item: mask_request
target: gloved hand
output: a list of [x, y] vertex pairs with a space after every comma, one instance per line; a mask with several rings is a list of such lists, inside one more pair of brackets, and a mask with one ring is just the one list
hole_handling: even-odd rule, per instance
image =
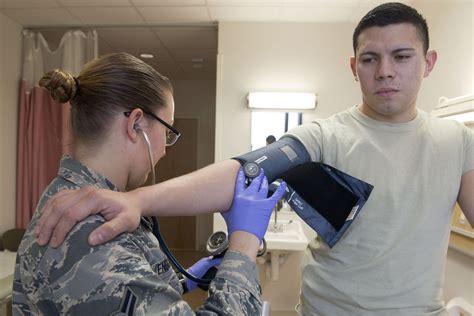
[[245, 231], [255, 235], [261, 241], [266, 232], [271, 214], [274, 207], [284, 194], [286, 186], [286, 182], [282, 182], [278, 189], [274, 193], [271, 197], [267, 198], [268, 190], [268, 182], [262, 170], [260, 174], [255, 178], [247, 188], [245, 188], [245, 177], [242, 167], [238, 173], [234, 193], [233, 204], [229, 210], [221, 213], [225, 220], [227, 225], [229, 238], [234, 231]]
[[[211, 255], [210, 257], [206, 257], [202, 258], [186, 270], [195, 277], [202, 278], [210, 268], [220, 265], [223, 259], [222, 257], [213, 259]], [[185, 282], [188, 293], [189, 292], [193, 290], [197, 287], [197, 283], [187, 278], [186, 278]]]

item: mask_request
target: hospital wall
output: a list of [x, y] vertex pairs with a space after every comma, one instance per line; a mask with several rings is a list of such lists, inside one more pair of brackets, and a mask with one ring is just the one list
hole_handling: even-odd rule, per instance
[[18, 109], [19, 84], [21, 76], [21, 68], [22, 40], [21, 31], [22, 27], [11, 19], [0, 13], [0, 234], [9, 229], [15, 227], [15, 211], [16, 173]]
[[[315, 111], [303, 113], [303, 121], [308, 122], [316, 118], [324, 118], [361, 102], [359, 88], [352, 75], [349, 65], [349, 57], [352, 53], [352, 32], [356, 23], [323, 23], [319, 24], [289, 23], [263, 23], [229, 22], [219, 24], [219, 34], [216, 103], [216, 162], [248, 151], [250, 147], [251, 112], [247, 107], [246, 95], [251, 91], [310, 91], [318, 93], [318, 106]], [[430, 112], [437, 103], [440, 96], [454, 97], [474, 92], [473, 81], [473, 50], [472, 3], [457, 1], [445, 6], [431, 1], [417, 5], [429, 21], [432, 37], [432, 47], [438, 49], [439, 59], [434, 71], [424, 82], [418, 101], [420, 108]], [[274, 310], [291, 311], [297, 300], [301, 272], [300, 266], [302, 253], [291, 255], [281, 267], [279, 281], [261, 280], [266, 299], [271, 301]], [[460, 296], [474, 304], [474, 269], [473, 258], [450, 250], [448, 254], [444, 291], [447, 301], [454, 296]], [[222, 224], [221, 216], [214, 215], [214, 227]], [[261, 276], [265, 277], [260, 265]]]
[[443, 4], [436, 1], [418, 1], [416, 6], [423, 14], [429, 23], [430, 35], [430, 47], [438, 52], [438, 58], [436, 66], [428, 78], [424, 82], [418, 100], [418, 104], [422, 106], [425, 110], [430, 110], [437, 104], [439, 97], [443, 96], [451, 98], [469, 94], [474, 94], [474, 1], [451, 1], [451, 4]]

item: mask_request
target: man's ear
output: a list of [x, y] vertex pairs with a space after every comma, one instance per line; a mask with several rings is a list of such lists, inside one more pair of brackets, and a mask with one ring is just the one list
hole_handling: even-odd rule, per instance
[[139, 141], [140, 133], [139, 131], [140, 127], [140, 123], [143, 119], [143, 111], [140, 109], [135, 109], [130, 113], [126, 126], [126, 131], [127, 135], [131, 140], [131, 141], [135, 143]]
[[425, 61], [426, 65], [425, 64], [425, 69], [423, 77], [425, 78], [430, 74], [434, 67], [436, 63], [437, 59], [437, 53], [435, 50], [431, 50], [426, 53]]
[[358, 81], [358, 79], [356, 67], [356, 60], [355, 56], [351, 56], [350, 59], [350, 65], [355, 81]]

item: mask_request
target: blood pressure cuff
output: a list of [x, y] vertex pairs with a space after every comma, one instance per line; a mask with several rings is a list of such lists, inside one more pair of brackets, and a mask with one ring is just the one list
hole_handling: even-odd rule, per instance
[[274, 191], [281, 178], [287, 183], [286, 199], [294, 211], [332, 248], [342, 236], [356, 217], [367, 200], [374, 186], [327, 165], [310, 161], [310, 157], [302, 143], [292, 137], [284, 137], [279, 140], [267, 146], [236, 158], [242, 165], [253, 162], [263, 169], [270, 184], [270, 191]]
[[[373, 186], [361, 180], [351, 176], [337, 169], [325, 164], [313, 162], [309, 162], [296, 167], [281, 174], [280, 178], [286, 182], [287, 186], [285, 198], [291, 207], [299, 216], [303, 220], [313, 229], [317, 232], [321, 239], [331, 248], [337, 243], [352, 223], [366, 202], [373, 188]], [[275, 188], [275, 184], [272, 184], [270, 189]]]
[[310, 156], [303, 144], [299, 141], [291, 137], [283, 137], [277, 141], [264, 147], [237, 157], [232, 158], [241, 163], [242, 166], [249, 162], [255, 162], [261, 169], [262, 167], [269, 183], [270, 183], [279, 178], [282, 173], [306, 162], [310, 162]]

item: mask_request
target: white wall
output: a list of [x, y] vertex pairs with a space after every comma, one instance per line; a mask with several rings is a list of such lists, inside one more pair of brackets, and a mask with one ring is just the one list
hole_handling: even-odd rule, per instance
[[438, 60], [434, 69], [428, 78], [424, 82], [418, 98], [418, 105], [425, 110], [430, 110], [437, 104], [439, 97], [443, 96], [451, 98], [474, 93], [474, 26], [473, 22], [474, 16], [474, 1], [465, 1], [463, 2], [454, 0], [441, 2], [431, 1], [418, 1], [416, 7], [424, 16], [428, 22], [430, 30], [430, 48], [438, 51]]
[[14, 21], [0, 13], [0, 123], [0, 205], [0, 234], [9, 229], [15, 227], [16, 187], [16, 173], [18, 110], [18, 101], [21, 72], [22, 37], [21, 33], [22, 27]]
[[325, 117], [358, 103], [360, 99], [357, 85], [352, 76], [349, 65], [349, 58], [352, 52], [351, 40], [353, 24], [257, 23], [242, 23], [219, 23], [219, 30], [216, 119], [216, 160], [222, 160], [245, 152], [250, 149], [250, 123], [251, 112], [247, 108], [246, 97], [248, 92], [261, 90], [272, 91], [313, 91], [319, 94], [317, 111], [304, 114], [304, 122], [316, 117]]
[[[303, 121], [307, 122], [318, 117], [326, 117], [361, 102], [359, 88], [353, 78], [349, 66], [349, 58], [352, 53], [352, 33], [356, 23], [318, 24], [280, 23], [220, 23], [219, 30], [218, 66], [216, 100], [216, 162], [245, 152], [250, 149], [250, 111], [246, 107], [246, 96], [249, 91], [313, 91], [318, 93], [318, 106], [316, 111], [303, 114]], [[450, 1], [446, 4], [441, 4], [434, 1], [422, 1], [414, 4], [427, 19], [430, 26], [432, 47], [437, 49], [439, 57], [435, 70], [425, 81], [418, 100], [419, 107], [426, 111], [432, 111], [440, 96], [454, 97], [474, 92], [473, 81], [473, 32], [472, 21], [473, 15], [472, 2]], [[301, 255], [292, 255], [289, 260], [281, 269], [280, 279], [276, 282], [262, 281], [265, 296], [272, 304], [272, 310], [292, 310], [297, 300], [298, 292]], [[450, 252], [448, 256], [446, 279], [446, 299], [464, 292], [464, 297], [473, 303], [472, 285], [458, 284], [457, 280], [472, 280], [474, 269], [469, 258]], [[214, 229], [225, 225], [219, 215], [214, 215]], [[452, 268], [461, 266], [463, 269]]]

